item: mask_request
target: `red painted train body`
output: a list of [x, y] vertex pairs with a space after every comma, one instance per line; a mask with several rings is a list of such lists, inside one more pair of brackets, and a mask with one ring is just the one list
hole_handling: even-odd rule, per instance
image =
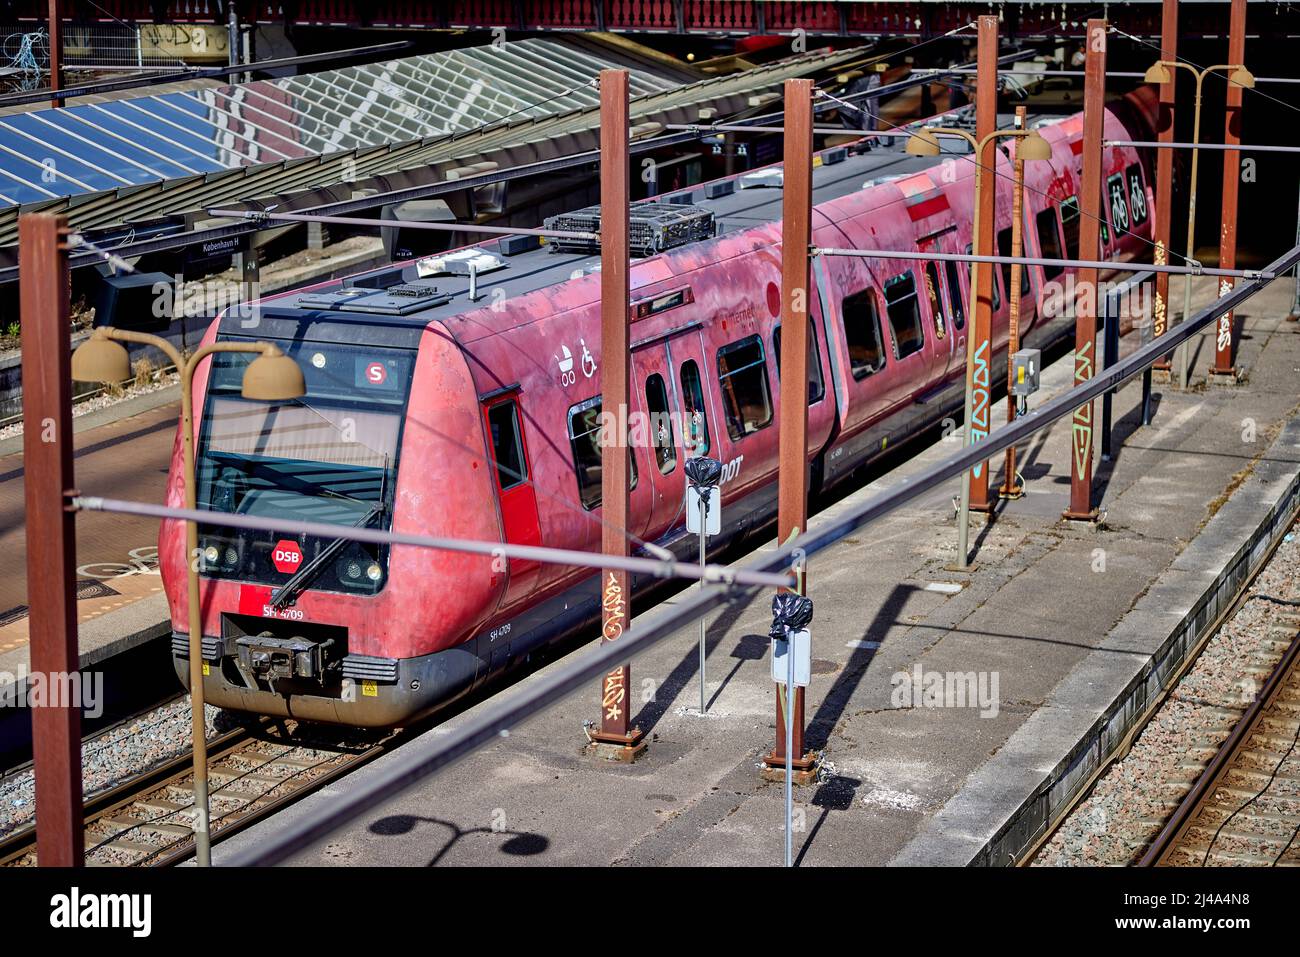
[[[244, 357], [230, 353], [214, 359], [194, 381], [200, 508], [384, 527], [410, 533], [599, 550], [600, 461], [594, 428], [599, 410], [599, 256], [492, 242], [466, 254], [489, 253], [471, 302], [468, 281], [447, 261], [421, 260], [265, 300], [248, 314], [223, 316], [206, 332], [216, 337], [277, 340], [307, 372], [308, 395], [283, 406], [243, 400], [237, 388]], [[200, 530], [206, 690], [209, 702], [232, 709], [372, 726], [400, 724], [436, 708], [597, 619], [596, 582], [583, 570], [400, 546], [382, 548], [206, 526]], [[695, 546], [683, 531], [684, 457], [700, 450], [724, 463], [724, 534], [712, 543], [719, 547], [774, 517], [778, 455], [780, 188], [742, 188], [707, 186], [669, 198], [713, 210], [720, 234], [632, 263], [632, 412], [669, 414], [671, 426], [632, 450], [631, 533], [689, 556]], [[826, 257], [816, 263], [808, 447], [815, 486], [829, 487], [886, 449], [961, 408], [968, 270], [940, 262]], [[913, 159], [897, 143], [865, 151], [823, 150], [814, 174], [814, 243], [821, 246], [961, 252], [971, 243], [973, 164], [963, 157]], [[1042, 124], [1054, 159], [1027, 164], [1026, 233], [1029, 254], [1055, 257], [1076, 249], [1082, 115]], [[1108, 258], [1132, 259], [1144, 254], [1153, 211], [1144, 160], [1130, 148], [1105, 149]], [[168, 521], [159, 538], [179, 672], [185, 679], [188, 653], [183, 529]], [[1033, 266], [1022, 302], [1022, 339], [1037, 348], [1071, 333], [1074, 320], [1042, 313], [1045, 284], [1066, 278]], [[1147, 139], [1142, 110], [1127, 110], [1127, 122], [1108, 112], [1106, 139]], [[997, 231], [1009, 241], [1010, 162], [999, 155]], [[1004, 358], [1008, 336], [1005, 278], [999, 275], [993, 347]], [[167, 490], [169, 505], [183, 504], [179, 436]]]

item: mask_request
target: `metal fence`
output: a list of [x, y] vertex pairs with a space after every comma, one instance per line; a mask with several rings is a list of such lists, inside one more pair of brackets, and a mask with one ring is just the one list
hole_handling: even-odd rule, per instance
[[[150, 24], [136, 25], [105, 23], [65, 23], [63, 27], [62, 63], [64, 69], [106, 72], [169, 69], [184, 65], [190, 57], [180, 55], [191, 48], [194, 57], [206, 61], [213, 58], [208, 46], [212, 34], [206, 30]], [[49, 86], [50, 49], [48, 31], [44, 26], [29, 24], [0, 25], [0, 74], [20, 89], [41, 89]], [[219, 58], [225, 59], [224, 49]]]

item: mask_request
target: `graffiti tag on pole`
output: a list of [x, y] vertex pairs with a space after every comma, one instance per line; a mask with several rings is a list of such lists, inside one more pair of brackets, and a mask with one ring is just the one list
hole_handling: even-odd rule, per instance
[[[1084, 475], [1091, 463], [1091, 452], [1093, 432], [1092, 421], [1092, 402], [1087, 402], [1075, 411], [1072, 423], [1072, 433], [1076, 475]], [[1080, 350], [1076, 353], [1075, 376], [1075, 384], [1082, 383], [1093, 377], [1093, 342], [1085, 342]]]

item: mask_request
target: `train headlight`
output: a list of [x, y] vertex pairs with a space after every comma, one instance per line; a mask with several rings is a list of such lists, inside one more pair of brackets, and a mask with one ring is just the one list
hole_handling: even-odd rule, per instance
[[347, 563], [346, 572], [347, 577], [351, 579], [359, 579], [362, 573], [362, 569], [359, 563], [355, 561]]
[[239, 555], [236, 549], [230, 546], [226, 551], [224, 556], [226, 564], [233, 567], [238, 564]]
[[373, 582], [378, 582], [382, 575], [382, 567], [377, 563], [371, 563], [367, 569], [367, 577]]
[[204, 550], [203, 555], [206, 564], [215, 566], [220, 556], [220, 550], [215, 546], [210, 545]]

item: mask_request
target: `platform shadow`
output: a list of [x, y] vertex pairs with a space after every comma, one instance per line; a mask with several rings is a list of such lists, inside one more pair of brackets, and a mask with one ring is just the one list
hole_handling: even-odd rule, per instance
[[413, 815], [399, 814], [385, 817], [371, 823], [367, 829], [372, 834], [385, 837], [393, 837], [411, 834], [422, 824], [433, 824], [447, 829], [451, 834], [426, 866], [437, 866], [450, 850], [462, 840], [479, 835], [486, 835], [492, 838], [504, 838], [498, 848], [498, 852], [511, 856], [533, 856], [544, 853], [550, 846], [549, 839], [533, 832], [521, 832], [504, 828], [480, 827], [465, 829], [450, 821]]
[[811, 799], [810, 804], [821, 809], [816, 822], [807, 834], [793, 862], [796, 867], [800, 866], [820, 830], [832, 811], [847, 811], [852, 807], [857, 788], [863, 783], [858, 779], [837, 775], [831, 777], [819, 786]]
[[[693, 643], [690, 648], [656, 688], [654, 698], [644, 704], [632, 721], [644, 734], [650, 732], [664, 715], [669, 707], [697, 675], [699, 670], [698, 643]], [[755, 592], [749, 598], [728, 603], [707, 627], [705, 635], [706, 660], [710, 657], [732, 628], [754, 601], [768, 598], [767, 592]], [[740, 659], [724, 680], [724, 685], [732, 679], [746, 660], [757, 660], [766, 652], [754, 654], [754, 636], [746, 635], [741, 637], [731, 656]], [[721, 690], [721, 686], [709, 702], [710, 708]]]
[[852, 696], [862, 679], [890, 627], [898, 621], [912, 593], [921, 590], [910, 584], [897, 584], [892, 589], [864, 631], [858, 647], [854, 648], [848, 660], [837, 676], [806, 727], [805, 742], [810, 749], [819, 750], [825, 747], [836, 724], [843, 715]]

